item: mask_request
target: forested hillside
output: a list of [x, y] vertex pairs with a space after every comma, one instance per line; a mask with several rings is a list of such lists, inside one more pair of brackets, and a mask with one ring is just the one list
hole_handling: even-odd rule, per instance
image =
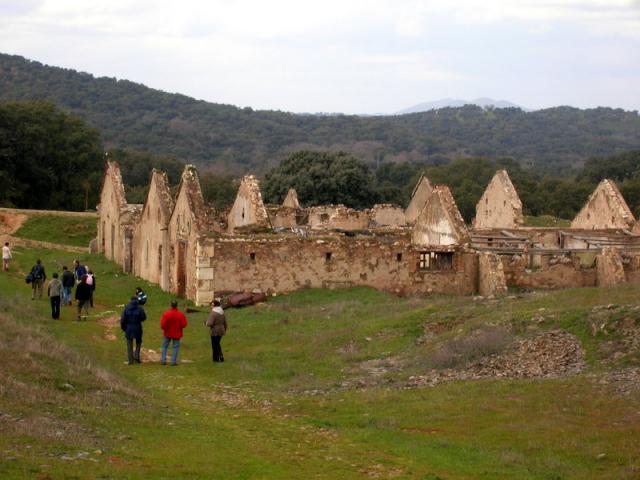
[[564, 107], [528, 112], [517, 109], [486, 110], [471, 106], [398, 116], [380, 117], [300, 115], [273, 111], [257, 111], [201, 101], [177, 94], [170, 94], [127, 81], [110, 78], [96, 78], [89, 74], [44, 65], [16, 56], [0, 54], [0, 101], [47, 100], [84, 119], [101, 132], [106, 146], [148, 151], [211, 167], [220, 172], [238, 174], [249, 172], [264, 173], [294, 151], [305, 149], [329, 149], [346, 151], [371, 164], [409, 160], [434, 165], [465, 156], [512, 157], [525, 166], [552, 173], [563, 173], [580, 166], [588, 157], [612, 155], [640, 147], [640, 118], [637, 113], [605, 108], [586, 110]]

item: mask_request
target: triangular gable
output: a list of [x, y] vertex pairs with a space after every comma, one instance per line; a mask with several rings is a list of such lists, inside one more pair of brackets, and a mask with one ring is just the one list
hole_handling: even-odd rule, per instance
[[433, 187], [428, 179], [425, 175], [422, 175], [413, 190], [410, 202], [405, 211], [406, 222], [411, 223], [415, 222], [420, 213], [425, 206], [433, 190]]
[[300, 205], [297, 194], [296, 190], [292, 188], [290, 188], [282, 204], [282, 206], [291, 208], [300, 209]]
[[228, 215], [228, 228], [230, 232], [236, 228], [245, 226], [270, 227], [270, 224], [267, 212], [263, 202], [258, 181], [254, 175], [243, 176], [241, 181], [235, 201]]
[[473, 223], [474, 227], [478, 229], [487, 228], [516, 228], [521, 226], [524, 222], [522, 210], [522, 203], [512, 182], [506, 170], [499, 170], [493, 177], [484, 192], [476, 206], [476, 216]]
[[[162, 217], [163, 218], [157, 220], [166, 225], [169, 221], [174, 207], [174, 202], [170, 190], [167, 174], [154, 168], [152, 174], [149, 188], [143, 209], [143, 216], [148, 208], [159, 207]], [[154, 199], [153, 205], [150, 205], [150, 198]]]
[[426, 246], [444, 246], [461, 244], [468, 240], [468, 230], [448, 187], [439, 184], [434, 189], [428, 199], [427, 203], [416, 220], [412, 235], [412, 244]]
[[633, 228], [635, 221], [634, 216], [616, 185], [611, 179], [603, 179], [591, 195], [583, 207], [573, 220], [571, 226], [572, 228], [589, 229], [611, 229], [618, 228], [629, 229]]
[[114, 161], [107, 161], [105, 165], [105, 172], [103, 178], [100, 200], [101, 204], [113, 203], [114, 211], [118, 211], [127, 205], [125, 190], [120, 168], [118, 162]]
[[199, 232], [204, 232], [207, 228], [208, 211], [205, 205], [199, 181], [197, 170], [195, 166], [190, 164], [185, 166], [181, 178], [176, 197], [176, 201], [173, 209], [172, 218], [175, 213], [175, 207], [182, 195], [185, 195], [191, 212], [197, 228]]

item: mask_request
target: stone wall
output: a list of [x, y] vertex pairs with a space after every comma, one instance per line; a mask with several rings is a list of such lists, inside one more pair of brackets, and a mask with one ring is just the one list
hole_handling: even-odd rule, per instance
[[415, 245], [438, 246], [458, 245], [468, 242], [468, 233], [462, 217], [448, 187], [439, 184], [432, 192], [425, 207], [420, 213], [413, 228], [412, 241]]
[[502, 262], [499, 256], [493, 253], [485, 252], [480, 252], [479, 257], [478, 268], [479, 272], [478, 281], [478, 293], [483, 296], [496, 296], [506, 293], [507, 289], [506, 279]]
[[236, 198], [228, 216], [227, 225], [228, 230], [231, 234], [237, 228], [248, 226], [263, 227], [270, 227], [269, 218], [263, 202], [258, 181], [254, 175], [243, 176]]
[[369, 211], [360, 211], [349, 208], [342, 205], [328, 205], [322, 206], [312, 207], [308, 209], [308, 225], [314, 229], [331, 229], [354, 230], [364, 230], [369, 228], [370, 216]]
[[452, 268], [448, 270], [425, 270], [420, 268], [421, 250], [414, 248], [406, 237], [394, 238], [366, 239], [343, 237], [321, 239], [282, 237], [255, 239], [216, 239], [213, 266], [217, 292], [258, 290], [268, 292], [287, 292], [303, 288], [324, 288], [366, 286], [399, 294], [432, 293], [471, 294], [475, 292], [477, 277], [477, 257], [474, 253], [452, 252]]
[[433, 190], [433, 187], [427, 177], [422, 175], [413, 190], [410, 201], [405, 211], [405, 219], [407, 223], [414, 223], [425, 206]]
[[596, 259], [597, 281], [598, 286], [610, 286], [626, 282], [626, 277], [623, 263], [623, 259], [620, 253], [614, 248], [605, 247], [600, 254], [597, 255]]
[[404, 210], [400, 207], [396, 205], [386, 204], [377, 204], [372, 209], [370, 213], [371, 225], [373, 227], [383, 226], [398, 227], [405, 226], [406, 222]]
[[476, 207], [476, 216], [473, 224], [475, 228], [517, 228], [523, 224], [522, 203], [506, 171], [507, 170], [499, 170], [494, 176], [481, 197]]
[[151, 282], [159, 284], [164, 290], [169, 290], [170, 286], [169, 243], [169, 223], [171, 214], [173, 210], [173, 200], [170, 194], [167, 175], [154, 169], [150, 186], [141, 216], [134, 233], [133, 244], [133, 261], [135, 274]]
[[582, 266], [579, 258], [569, 255], [547, 255], [531, 258], [527, 255], [501, 255], [507, 285], [535, 289], [557, 289], [577, 287], [588, 287], [596, 285], [597, 276], [595, 268]]
[[635, 218], [614, 182], [606, 178], [600, 182], [583, 207], [572, 222], [571, 227], [585, 229], [608, 229], [619, 228], [631, 230], [634, 226], [635, 222]]

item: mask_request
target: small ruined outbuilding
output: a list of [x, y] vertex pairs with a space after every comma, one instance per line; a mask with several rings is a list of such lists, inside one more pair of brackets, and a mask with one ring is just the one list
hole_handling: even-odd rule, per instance
[[520, 228], [523, 224], [523, 213], [522, 203], [513, 184], [506, 170], [499, 170], [494, 176], [487, 187], [476, 206], [476, 216], [473, 222], [473, 228], [478, 229], [507, 228]]
[[635, 221], [634, 216], [616, 185], [614, 181], [609, 179], [603, 179], [591, 195], [584, 206], [576, 216], [572, 222], [571, 227], [582, 229], [613, 229], [617, 228], [630, 230], [634, 227]]

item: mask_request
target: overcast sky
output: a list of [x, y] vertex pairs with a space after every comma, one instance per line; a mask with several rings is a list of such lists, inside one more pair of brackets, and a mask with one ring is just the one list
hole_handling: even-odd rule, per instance
[[170, 92], [177, 92], [214, 102], [297, 112], [330, 112], [363, 113], [394, 112], [418, 103], [447, 97], [469, 99], [483, 96], [508, 100], [529, 108], [569, 105], [580, 107], [610, 106], [640, 111], [640, 0], [465, 0], [459, 1], [357, 0], [137, 0], [81, 1], [63, 0], [0, 0], [0, 51], [23, 56], [49, 64], [137, 82]]

